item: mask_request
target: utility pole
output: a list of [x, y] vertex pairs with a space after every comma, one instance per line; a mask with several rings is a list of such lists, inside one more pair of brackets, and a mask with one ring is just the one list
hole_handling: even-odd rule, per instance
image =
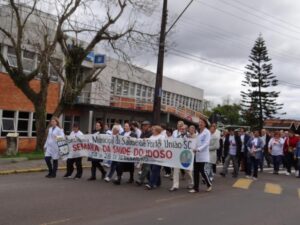
[[161, 104], [162, 90], [163, 70], [164, 61], [165, 45], [166, 30], [167, 20], [167, 0], [164, 0], [163, 5], [162, 15], [161, 28], [159, 44], [158, 62], [157, 65], [156, 81], [155, 86], [154, 100], [153, 109], [153, 123], [156, 124], [160, 124], [161, 120]]

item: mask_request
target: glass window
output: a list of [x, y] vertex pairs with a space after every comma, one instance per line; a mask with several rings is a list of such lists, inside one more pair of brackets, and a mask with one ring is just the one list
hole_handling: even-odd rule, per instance
[[12, 47], [8, 46], [7, 51], [7, 56], [8, 62], [11, 67], [17, 67], [17, 59], [15, 49]]
[[162, 91], [162, 104], [166, 104], [166, 92], [164, 91]]
[[2, 121], [1, 134], [2, 136], [6, 136], [8, 132], [15, 132], [15, 119], [14, 121], [15, 116], [15, 112], [13, 111], [8, 111], [4, 110], [2, 116]]
[[130, 96], [133, 96], [134, 98], [135, 94], [135, 88], [136, 84], [134, 83], [130, 83]]
[[142, 86], [142, 93], [143, 101], [146, 101], [146, 93], [147, 87], [146, 86]]
[[123, 81], [119, 79], [118, 78], [116, 83], [117, 83], [116, 91], [116, 95], [121, 95], [122, 91], [122, 83]]
[[147, 100], [148, 102], [152, 102], [153, 96], [153, 88], [149, 87], [148, 88], [148, 92], [147, 93], [148, 95]]
[[135, 85], [137, 86], [136, 92], [136, 96], [139, 98], [141, 95], [141, 85], [139, 84]]
[[35, 66], [35, 53], [33, 52], [28, 51], [24, 50], [23, 52], [23, 56], [22, 60], [23, 66], [25, 72], [32, 72], [34, 70]]
[[57, 72], [61, 69], [62, 65], [62, 61], [59, 59], [53, 58], [51, 59], [52, 63], [51, 62], [49, 66], [49, 70], [50, 80], [53, 81], [58, 81], [59, 73]]
[[179, 95], [177, 94], [175, 94], [175, 106], [178, 107], [179, 105]]
[[66, 134], [70, 134], [72, 129], [72, 116], [64, 116], [63, 126], [64, 130], [64, 131]]
[[111, 95], [114, 95], [116, 93], [115, 90], [116, 78], [112, 77], [111, 82]]
[[124, 83], [123, 90], [123, 94], [121, 95], [125, 96], [128, 96], [129, 92], [129, 82], [128, 81], [124, 81], [123, 85]]
[[166, 92], [166, 104], [169, 105], [170, 105], [170, 92]]

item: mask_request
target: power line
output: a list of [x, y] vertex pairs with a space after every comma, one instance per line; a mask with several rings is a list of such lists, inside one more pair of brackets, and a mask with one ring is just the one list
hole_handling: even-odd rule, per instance
[[221, 12], [243, 21], [257, 26], [257, 25], [280, 35], [283, 37], [295, 40], [300, 41], [300, 38], [299, 38], [295, 36], [288, 35], [276, 30], [269, 27], [252, 21], [236, 15], [232, 13], [227, 11], [220, 8], [218, 8], [212, 5], [208, 4], [205, 2], [198, 0], [198, 3], [203, 5], [205, 6]]
[[[228, 40], [233, 45], [235, 41], [237, 43], [246, 49], [249, 49], [253, 47], [253, 46], [248, 43], [250, 42], [242, 41], [243, 40], [236, 38], [233, 34], [232, 37], [231, 37], [224, 35], [224, 33], [219, 32], [212, 29], [211, 30], [209, 26], [206, 30], [207, 31], [213, 34], [212, 36], [208, 37], [210, 41], [211, 39], [216, 40], [218, 44], [224, 44], [224, 43], [228, 44]], [[271, 47], [272, 55], [277, 56], [284, 59], [289, 60], [287, 61], [294, 60], [298, 62], [299, 62], [300, 58], [300, 56], [298, 56], [290, 54], [285, 53]], [[200, 29], [191, 24], [184, 21], [181, 22], [189, 26], [192, 26], [193, 29], [188, 31], [190, 33], [194, 33], [198, 35], [202, 35], [203, 34], [200, 30]], [[202, 37], [197, 36], [196, 38], [203, 38], [206, 36], [200, 36]], [[218, 41], [220, 40], [223, 42], [222, 43]], [[253, 42], [252, 40], [251, 44]]]
[[243, 8], [230, 3], [226, 0], [218, 0], [220, 1], [224, 4], [232, 7], [233, 8], [240, 10], [250, 15], [269, 22], [279, 27], [290, 31], [290, 32], [294, 32], [299, 34], [300, 32], [298, 29], [292, 29], [289, 27], [284, 26], [280, 24], [278, 24], [278, 22], [273, 21], [263, 16], [261, 16], [256, 14], [254, 14], [258, 12], [254, 11], [256, 12], [254, 13], [250, 11]]
[[250, 5], [245, 3], [245, 2], [246, 1], [242, 2], [239, 0], [233, 0], [237, 3], [247, 8], [251, 9], [256, 12], [260, 12], [260, 13], [280, 22], [285, 24], [291, 27], [294, 27], [296, 29], [300, 29], [300, 26], [298, 26], [289, 22], [278, 17], [275, 17], [274, 15], [260, 9], [254, 7]]

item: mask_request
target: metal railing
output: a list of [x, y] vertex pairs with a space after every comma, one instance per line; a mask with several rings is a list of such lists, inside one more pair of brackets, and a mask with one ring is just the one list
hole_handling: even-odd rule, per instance
[[[145, 97], [136, 98], [130, 97], [112, 95], [109, 100], [97, 95], [94, 95], [90, 92], [82, 92], [80, 96], [78, 96], [76, 103], [93, 104], [101, 103], [113, 107], [132, 109], [137, 110], [153, 111], [153, 98]], [[207, 117], [200, 112], [185, 106], [176, 106], [168, 104], [162, 104], [167, 101], [162, 101], [161, 110], [165, 112], [172, 113], [182, 118], [193, 121], [196, 118], [202, 117], [205, 118]]]

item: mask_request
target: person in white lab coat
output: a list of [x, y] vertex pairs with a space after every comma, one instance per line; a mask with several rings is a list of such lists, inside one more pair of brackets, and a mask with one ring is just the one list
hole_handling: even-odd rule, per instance
[[50, 120], [51, 125], [50, 129], [49, 127], [47, 139], [44, 146], [45, 152], [45, 159], [48, 169], [48, 174], [45, 176], [48, 178], [55, 178], [56, 176], [56, 172], [58, 167], [59, 151], [58, 146], [56, 141], [57, 137], [64, 137], [64, 133], [62, 129], [59, 126], [59, 122], [58, 118], [54, 117]]
[[[71, 176], [74, 170], [74, 163], [76, 164], [76, 168], [77, 172], [74, 178], [75, 179], [80, 179], [82, 176], [83, 169], [82, 168], [82, 157], [76, 157], [74, 158], [68, 158], [67, 161], [67, 171], [65, 175], [64, 174], [64, 178], [72, 178]], [[78, 124], [74, 124], [73, 127], [72, 131], [69, 136], [72, 139], [78, 138], [79, 137], [83, 135], [84, 134], [80, 131], [79, 126]]]

